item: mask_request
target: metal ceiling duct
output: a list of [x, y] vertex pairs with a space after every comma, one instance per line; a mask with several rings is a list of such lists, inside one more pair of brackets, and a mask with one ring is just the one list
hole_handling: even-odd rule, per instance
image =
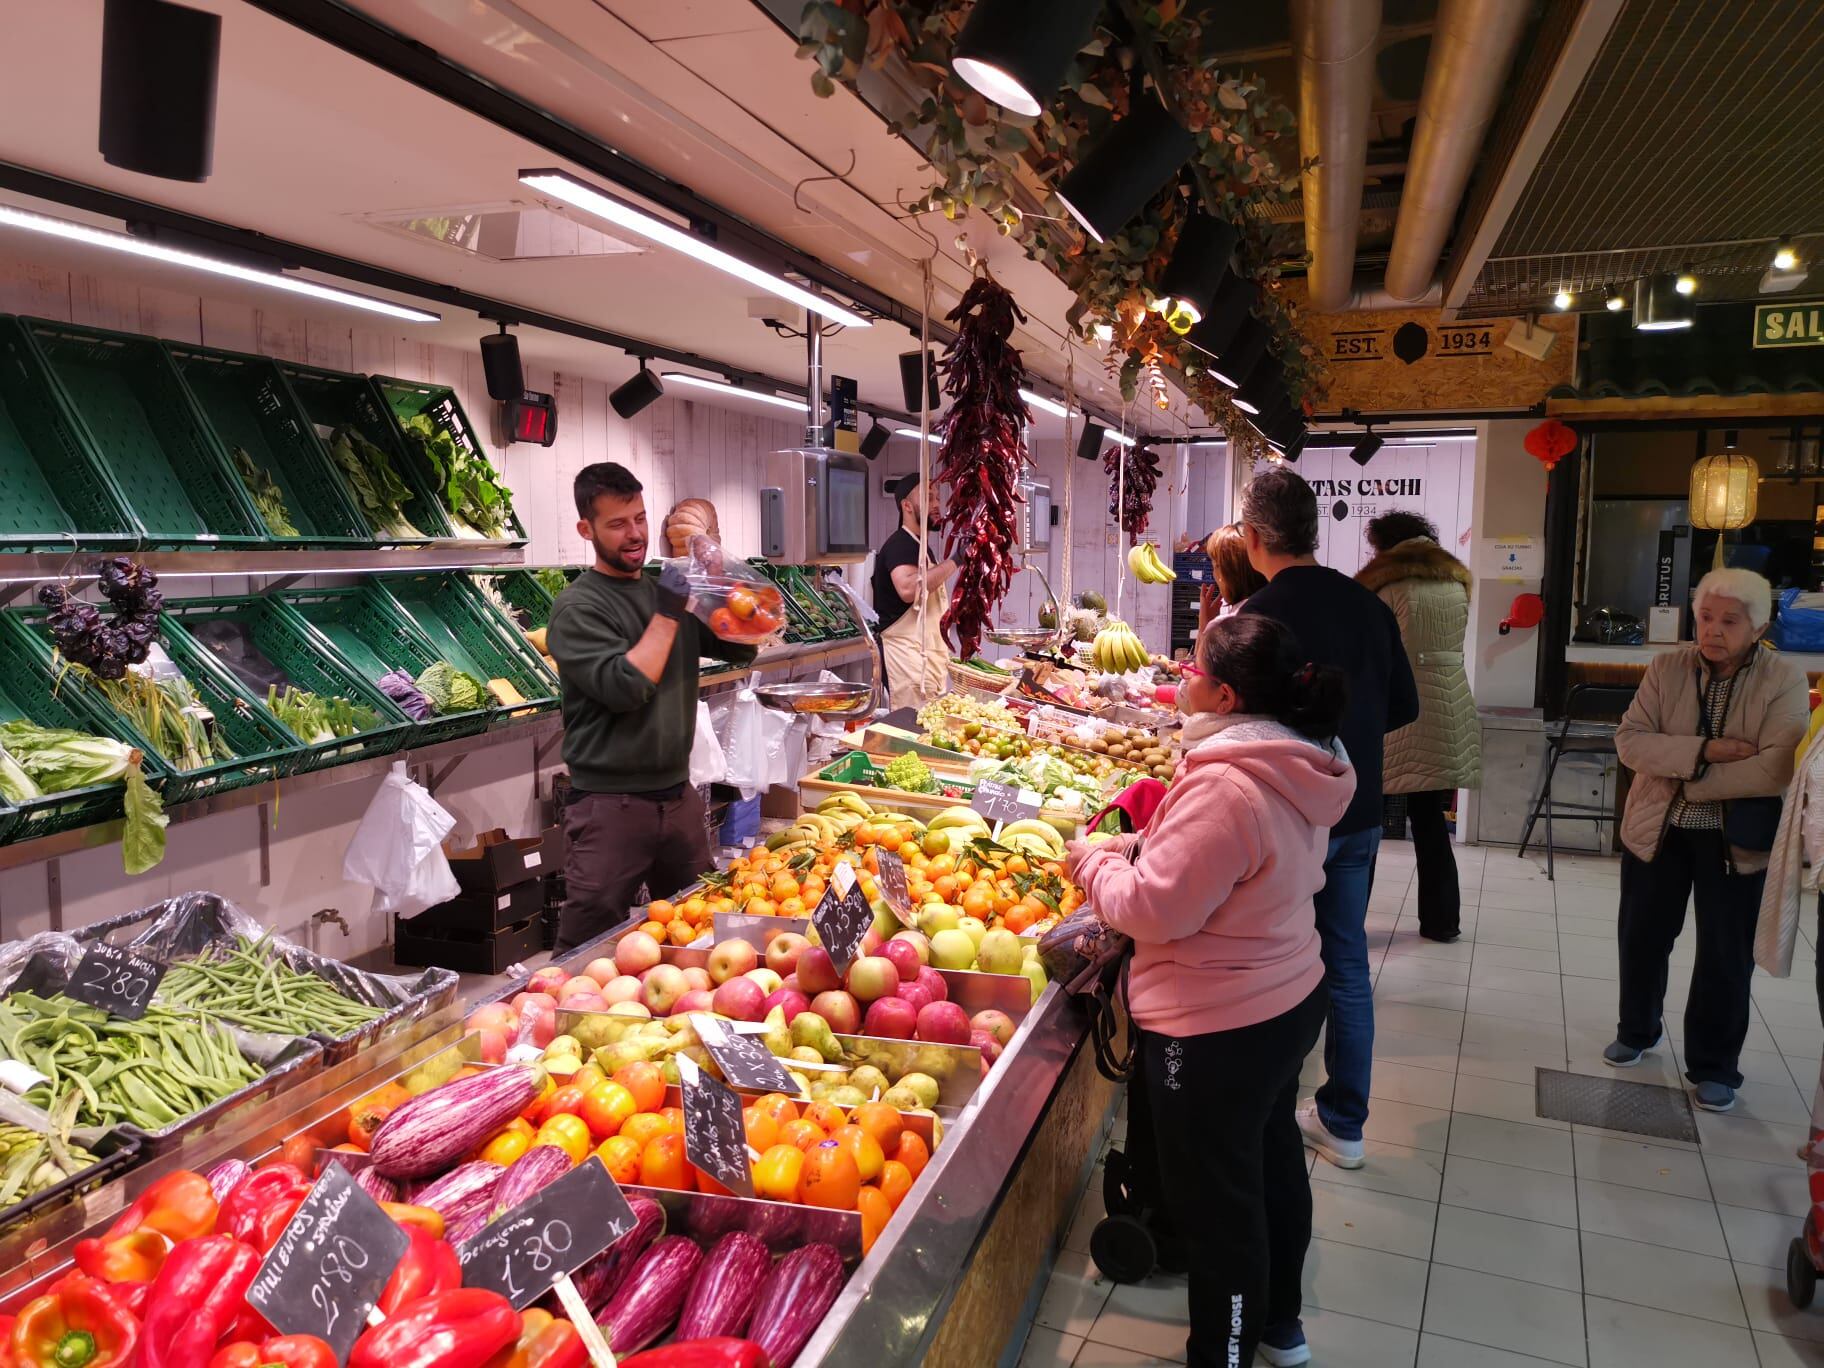
[[1386, 274], [1386, 290], [1397, 300], [1416, 301], [1433, 287], [1440, 258], [1454, 224], [1458, 208], [1491, 123], [1531, 9], [1533, 0], [1441, 0]]
[[1352, 0], [1335, 4], [1322, 0], [1292, 0], [1292, 36], [1298, 74], [1298, 117], [1301, 159], [1317, 162], [1303, 173], [1302, 190], [1306, 211], [1306, 235], [1310, 261], [1307, 280], [1311, 306], [1328, 313], [1345, 307], [1351, 295], [1367, 147], [1377, 37], [1381, 20], [1381, 0]]

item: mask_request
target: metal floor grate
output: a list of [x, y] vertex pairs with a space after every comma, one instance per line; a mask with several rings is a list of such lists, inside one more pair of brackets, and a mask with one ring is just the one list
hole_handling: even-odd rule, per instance
[[1543, 1118], [1654, 1137], [1697, 1143], [1700, 1139], [1686, 1094], [1682, 1089], [1613, 1079], [1544, 1068], [1536, 1068], [1536, 1114]]

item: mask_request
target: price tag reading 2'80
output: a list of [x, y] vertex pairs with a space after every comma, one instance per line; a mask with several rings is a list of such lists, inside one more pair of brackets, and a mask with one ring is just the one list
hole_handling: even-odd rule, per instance
[[247, 1302], [284, 1335], [314, 1335], [331, 1345], [339, 1362], [345, 1362], [390, 1277], [409, 1247], [409, 1236], [354, 1181], [340, 1164], [328, 1166], [266, 1257], [246, 1295]]
[[137, 1020], [143, 1017], [166, 970], [165, 966], [98, 941], [88, 949], [77, 966], [64, 990], [69, 997], [103, 1010], [122, 1020]]
[[465, 1285], [498, 1291], [520, 1310], [550, 1290], [558, 1279], [579, 1269], [633, 1229], [637, 1221], [627, 1200], [599, 1160], [591, 1157], [520, 1205], [496, 1219], [457, 1250]]

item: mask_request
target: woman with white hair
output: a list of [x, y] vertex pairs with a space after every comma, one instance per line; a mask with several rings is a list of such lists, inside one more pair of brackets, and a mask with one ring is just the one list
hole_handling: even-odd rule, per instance
[[1695, 892], [1696, 958], [1684, 1014], [1684, 1062], [1699, 1108], [1729, 1111], [1742, 1080], [1737, 1064], [1749, 1023], [1750, 983], [1757, 912], [1784, 791], [1793, 771], [1795, 747], [1807, 728], [1808, 688], [1804, 674], [1777, 653], [1758, 648], [1772, 608], [1769, 582], [1748, 570], [1718, 569], [1704, 576], [1693, 595], [1694, 642], [1654, 656], [1616, 735], [1618, 756], [1634, 773], [1621, 830], [1623, 845], [1619, 917], [1620, 999], [1617, 1037], [1603, 1052], [1609, 1065], [1627, 1068], [1661, 1043], [1668, 960]]

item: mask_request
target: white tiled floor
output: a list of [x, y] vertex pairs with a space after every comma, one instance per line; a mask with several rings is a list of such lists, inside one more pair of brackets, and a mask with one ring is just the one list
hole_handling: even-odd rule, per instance
[[[1305, 1327], [1319, 1368], [1534, 1368], [1553, 1363], [1595, 1368], [1824, 1365], [1824, 1305], [1799, 1313], [1786, 1300], [1783, 1268], [1787, 1243], [1801, 1226], [1808, 1188], [1795, 1150], [1804, 1138], [1824, 1040], [1813, 987], [1814, 927], [1808, 907], [1791, 980], [1758, 974], [1739, 1107], [1730, 1115], [1701, 1114], [1699, 1147], [1544, 1121], [1533, 1113], [1533, 1072], [1537, 1065], [1613, 1077], [1599, 1057], [1615, 1026], [1617, 863], [1561, 856], [1555, 883], [1546, 881], [1542, 861], [1499, 850], [1459, 850], [1464, 936], [1440, 947], [1418, 937], [1411, 846], [1384, 844], [1368, 921], [1376, 980], [1377, 1034], [1367, 1166], [1353, 1173], [1314, 1163], [1314, 1237], [1306, 1267]], [[1122, 1288], [1100, 1278], [1088, 1254], [1090, 1232], [1103, 1213], [1098, 1166], [1045, 1296], [1021, 1365], [1144, 1365], [1183, 1362], [1187, 1289], [1181, 1278]], [[1690, 926], [1672, 956], [1668, 1049], [1623, 1079], [1680, 1083], [1681, 1012], [1693, 956]], [[1308, 1086], [1323, 1077], [1317, 1056], [1304, 1072]]]

